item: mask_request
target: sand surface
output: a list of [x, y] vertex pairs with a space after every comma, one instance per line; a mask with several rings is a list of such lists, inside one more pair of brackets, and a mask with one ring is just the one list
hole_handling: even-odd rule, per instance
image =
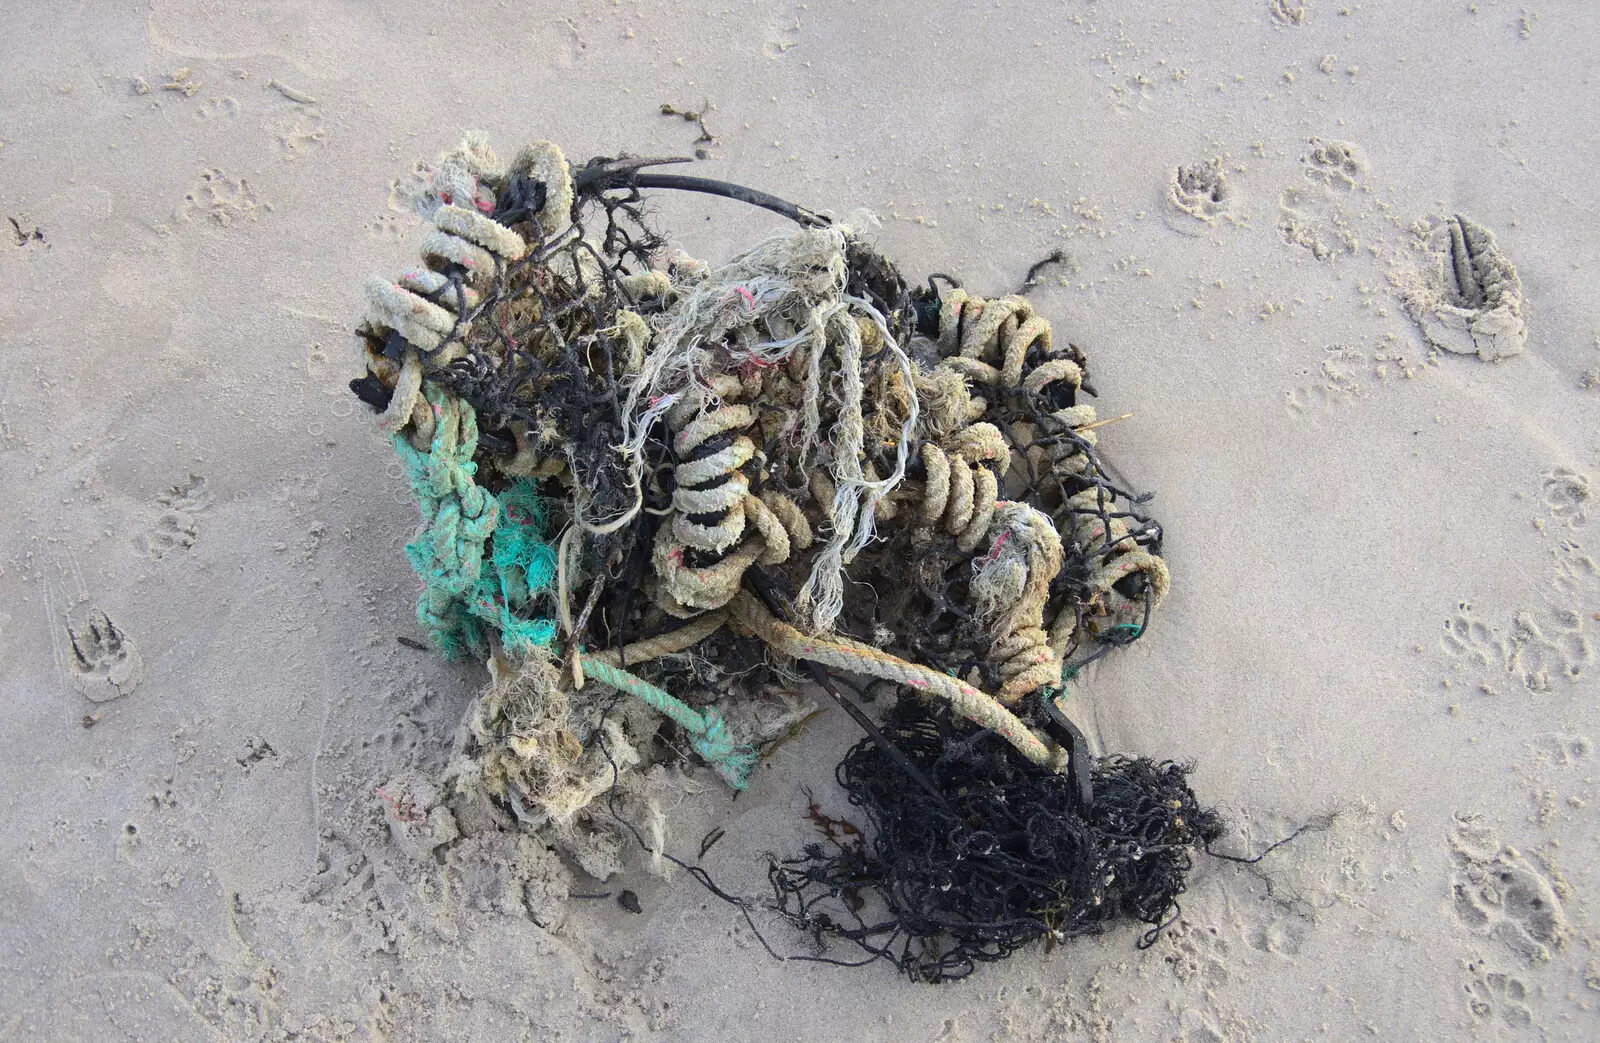
[[[0, 1040], [524, 1040], [1593, 1039], [1600, 1036], [1597, 640], [1600, 597], [1591, 479], [1600, 463], [1600, 140], [1595, 133], [1600, 10], [1588, 3], [1194, 0], [1190, 2], [426, 3], [177, 1], [72, 4], [5, 2], [0, 56]], [[691, 153], [698, 128], [658, 110], [706, 102], [713, 141], [698, 169], [841, 213], [863, 205], [882, 215], [881, 246], [909, 272], [956, 271], [979, 293], [1008, 291], [1039, 256], [1066, 251], [1031, 297], [1090, 358], [1103, 415], [1137, 414], [1102, 433], [1111, 462], [1156, 497], [1174, 588], [1146, 639], [1092, 669], [1077, 694], [1105, 749], [1194, 760], [1196, 789], [1231, 819], [1223, 850], [1251, 853], [1303, 822], [1333, 820], [1250, 869], [1202, 857], [1179, 923], [1145, 952], [1133, 927], [989, 966], [955, 986], [912, 985], [883, 965], [856, 970], [770, 960], [735, 913], [682, 876], [657, 881], [638, 860], [603, 889], [637, 891], [642, 914], [603, 900], [538, 903], [512, 836], [479, 834], [419, 862], [390, 840], [377, 788], [403, 771], [436, 769], [484, 673], [411, 649], [415, 582], [401, 551], [416, 517], [392, 454], [348, 391], [362, 280], [415, 257], [417, 221], [389, 207], [393, 180], [477, 127], [503, 149], [547, 137], [573, 155]], [[671, 813], [672, 843], [689, 854], [713, 822], [728, 829], [705, 863], [730, 891], [760, 893], [766, 853], [804, 839], [805, 787], [825, 796], [853, 725], [834, 710], [778, 752], [738, 803], [712, 783]], [[776, 220], [728, 202], [665, 201], [661, 218], [695, 255], [722, 259]], [[1462, 284], [1476, 257], [1521, 283]], [[807, 942], [772, 927], [775, 945], [803, 953]]]

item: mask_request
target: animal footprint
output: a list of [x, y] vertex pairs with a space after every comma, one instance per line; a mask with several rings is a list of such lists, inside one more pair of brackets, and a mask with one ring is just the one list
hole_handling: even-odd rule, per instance
[[68, 665], [79, 688], [92, 702], [106, 702], [131, 693], [142, 678], [143, 667], [142, 660], [132, 640], [114, 624], [106, 614], [95, 606], [85, 603], [68, 613], [65, 624], [71, 651]]
[[235, 98], [225, 96], [212, 98], [195, 109], [194, 116], [197, 120], [206, 121], [214, 119], [223, 119], [236, 118], [240, 110], [240, 104]]
[[1458, 213], [1450, 218], [1418, 223], [1413, 227], [1413, 242], [1418, 262], [1415, 270], [1393, 274], [1403, 308], [1432, 347], [1455, 353], [1476, 354], [1484, 361], [1496, 361], [1522, 352], [1526, 348], [1527, 330], [1522, 284], [1514, 264], [1499, 249], [1493, 232]]
[[151, 560], [161, 560], [175, 550], [193, 547], [197, 537], [197, 526], [192, 516], [176, 511], [167, 511], [160, 515], [141, 541], [145, 553]]
[[254, 219], [261, 205], [246, 180], [230, 178], [219, 169], [210, 169], [202, 172], [194, 188], [186, 194], [176, 216], [180, 222], [191, 223], [199, 216], [208, 219], [226, 228], [243, 219]]
[[1514, 975], [1488, 969], [1485, 961], [1480, 959], [1468, 963], [1466, 968], [1474, 977], [1464, 988], [1469, 998], [1469, 1009], [1474, 1017], [1485, 1020], [1492, 1019], [1497, 1012], [1510, 1025], [1517, 1028], [1526, 1028], [1532, 1025], [1532, 1014], [1526, 1003], [1528, 991], [1525, 981]]
[[373, 238], [388, 242], [399, 242], [404, 240], [408, 233], [408, 226], [395, 216], [383, 215], [368, 223], [367, 228], [368, 232]]
[[280, 133], [277, 139], [281, 150], [287, 160], [293, 161], [312, 143], [323, 143], [325, 136], [322, 117], [315, 110], [305, 107], [298, 107], [295, 122]]
[[1312, 148], [1301, 161], [1306, 164], [1304, 174], [1311, 181], [1342, 191], [1352, 191], [1357, 185], [1356, 178], [1366, 170], [1366, 164], [1355, 145], [1345, 141], [1324, 141], [1314, 137], [1311, 142]]
[[1563, 467], [1559, 467], [1542, 475], [1542, 499], [1551, 514], [1571, 528], [1580, 528], [1586, 524], [1588, 502], [1592, 495], [1590, 479], [1582, 473]]
[[1554, 553], [1555, 563], [1549, 575], [1549, 581], [1555, 589], [1568, 596], [1583, 596], [1600, 584], [1600, 563], [1586, 553], [1583, 547], [1574, 541], [1561, 540]]
[[1572, 609], [1556, 613], [1554, 624], [1541, 628], [1529, 612], [1519, 612], [1515, 617], [1507, 669], [1521, 677], [1525, 686], [1531, 691], [1550, 691], [1552, 676], [1572, 681], [1578, 680], [1593, 658], [1593, 649], [1585, 633], [1582, 614]]
[[1176, 167], [1169, 176], [1164, 196], [1167, 224], [1175, 230], [1190, 235], [1201, 235], [1230, 211], [1233, 193], [1223, 170], [1221, 157], [1214, 157], [1208, 161]]
[[1302, 25], [1307, 17], [1309, 5], [1295, 0], [1268, 0], [1267, 6], [1270, 15], [1274, 21], [1280, 25], [1291, 27], [1296, 27]]
[[1207, 988], [1225, 985], [1229, 978], [1227, 959], [1228, 947], [1216, 926], [1200, 927], [1181, 919], [1178, 924], [1167, 932], [1174, 951], [1166, 957], [1176, 977], [1186, 984], [1197, 983]]
[[1449, 838], [1458, 867], [1450, 882], [1453, 909], [1459, 921], [1472, 931], [1496, 939], [1533, 964], [1550, 960], [1553, 951], [1562, 947], [1570, 932], [1559, 896], [1550, 882], [1513, 848], [1502, 845], [1494, 831], [1477, 816], [1456, 816]]
[[1473, 614], [1471, 603], [1460, 603], [1458, 612], [1445, 623], [1441, 644], [1444, 651], [1453, 656], [1468, 659], [1484, 666], [1507, 661], [1507, 652], [1504, 643], [1496, 637], [1493, 629]]
[[1310, 921], [1303, 917], [1290, 915], [1277, 918], [1258, 926], [1247, 933], [1247, 939], [1250, 945], [1259, 951], [1291, 956], [1298, 954], [1310, 929]]
[[1316, 193], [1291, 187], [1280, 194], [1278, 230], [1288, 244], [1304, 247], [1318, 260], [1329, 261], [1337, 257], [1355, 254], [1359, 247], [1359, 239], [1349, 218], [1339, 206], [1315, 198]]
[[174, 550], [190, 548], [196, 543], [198, 524], [194, 515], [209, 506], [211, 498], [203, 476], [190, 475], [187, 481], [173, 486], [157, 496], [157, 503], [166, 508], [142, 539], [142, 547], [150, 559], [161, 560]]

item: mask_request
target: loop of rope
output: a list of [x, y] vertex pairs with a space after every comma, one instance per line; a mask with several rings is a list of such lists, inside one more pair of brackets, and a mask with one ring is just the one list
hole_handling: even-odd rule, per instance
[[956, 712], [984, 728], [994, 730], [1030, 761], [1058, 772], [1066, 768], [1065, 751], [1040, 739], [1031, 729], [995, 699], [956, 678], [901, 659], [872, 646], [841, 637], [825, 638], [807, 636], [788, 624], [778, 621], [754, 596], [742, 591], [727, 604], [731, 618], [743, 625], [779, 654], [897, 683], [948, 701]]

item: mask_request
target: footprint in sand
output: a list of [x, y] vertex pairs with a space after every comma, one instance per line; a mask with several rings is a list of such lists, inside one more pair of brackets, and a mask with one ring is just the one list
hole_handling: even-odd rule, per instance
[[139, 545], [146, 555], [153, 560], [160, 560], [176, 550], [191, 548], [195, 544], [198, 533], [198, 522], [195, 515], [210, 505], [211, 497], [202, 476], [190, 475], [187, 481], [173, 486], [157, 496], [157, 504], [164, 509], [141, 539]]
[[1218, 927], [1196, 925], [1181, 919], [1165, 935], [1173, 950], [1166, 958], [1177, 978], [1185, 984], [1197, 984], [1207, 989], [1225, 985], [1229, 979], [1228, 946]]
[[280, 151], [286, 160], [292, 161], [305, 152], [310, 145], [325, 143], [325, 134], [322, 117], [315, 109], [300, 105], [296, 110], [295, 118], [281, 128], [277, 136]]
[[1413, 229], [1413, 248], [1419, 256], [1415, 270], [1394, 275], [1403, 308], [1432, 347], [1458, 354], [1477, 354], [1481, 360], [1495, 361], [1522, 353], [1527, 344], [1527, 328], [1522, 284], [1514, 264], [1499, 250], [1494, 233], [1460, 214], [1447, 218], [1419, 222]]
[[1507, 661], [1507, 650], [1504, 643], [1497, 637], [1493, 628], [1476, 615], [1471, 604], [1463, 601], [1458, 607], [1458, 611], [1445, 623], [1441, 644], [1442, 649], [1452, 657], [1468, 659], [1483, 667]]
[[1257, 925], [1247, 933], [1247, 941], [1255, 950], [1286, 956], [1298, 955], [1312, 926], [1309, 918], [1295, 914], [1286, 914]]
[[1593, 649], [1585, 630], [1583, 615], [1574, 609], [1556, 610], [1541, 624], [1530, 611], [1515, 614], [1508, 659], [1508, 670], [1520, 676], [1529, 691], [1541, 692], [1549, 691], [1553, 680], [1578, 681], [1593, 659]]
[[366, 225], [368, 233], [372, 238], [387, 242], [401, 242], [408, 238], [411, 227], [417, 223], [413, 221], [408, 223], [393, 215], [381, 215]]
[[1540, 611], [1521, 610], [1514, 613], [1506, 636], [1474, 614], [1471, 604], [1462, 603], [1458, 612], [1446, 621], [1440, 647], [1452, 657], [1484, 667], [1498, 666], [1516, 676], [1530, 692], [1549, 692], [1556, 680], [1578, 681], [1593, 661], [1594, 653], [1582, 613], [1571, 608]]
[[1165, 223], [1175, 231], [1192, 236], [1203, 235], [1215, 227], [1219, 220], [1229, 218], [1234, 198], [1234, 192], [1223, 170], [1220, 156], [1207, 161], [1178, 166], [1169, 175], [1163, 198]]
[[1591, 482], [1588, 475], [1562, 466], [1542, 474], [1542, 499], [1546, 507], [1555, 518], [1570, 528], [1580, 528], [1586, 525], [1588, 504], [1592, 496]]
[[1357, 147], [1349, 142], [1311, 138], [1309, 151], [1302, 157], [1303, 173], [1309, 185], [1286, 187], [1280, 195], [1278, 228], [1286, 242], [1309, 250], [1318, 260], [1329, 261], [1356, 253], [1360, 245], [1348, 199], [1359, 185], [1359, 178], [1366, 172], [1366, 164]]
[[65, 625], [69, 640], [68, 670], [80, 690], [93, 702], [106, 702], [131, 693], [142, 679], [143, 662], [133, 642], [100, 608], [84, 602], [67, 614]]
[[199, 219], [208, 219], [218, 225], [228, 227], [243, 219], [255, 219], [259, 209], [263, 206], [246, 180], [231, 178], [218, 168], [202, 171], [193, 189], [186, 194], [176, 213], [177, 220], [184, 223], [192, 223]]
[[1309, 4], [1295, 0], [1268, 0], [1267, 7], [1271, 18], [1280, 26], [1293, 27], [1301, 26], [1305, 21], [1309, 12]]
[[1450, 880], [1451, 907], [1458, 921], [1474, 933], [1495, 939], [1532, 964], [1544, 962], [1563, 946], [1571, 933], [1560, 898], [1549, 880], [1514, 848], [1502, 844], [1495, 831], [1476, 815], [1457, 815], [1448, 839], [1457, 867]]
[[1509, 1025], [1515, 1028], [1529, 1028], [1532, 1023], [1532, 1013], [1527, 1003], [1529, 992], [1526, 982], [1515, 974], [1490, 969], [1486, 961], [1480, 958], [1467, 963], [1466, 968], [1472, 978], [1464, 987], [1467, 994], [1469, 1010], [1474, 1017], [1483, 1020], [1492, 1020], [1497, 1013]]
[[1314, 137], [1311, 142], [1312, 148], [1303, 159], [1305, 177], [1309, 180], [1339, 191], [1350, 192], [1357, 187], [1359, 176], [1365, 172], [1367, 167], [1358, 147], [1349, 142], [1336, 140], [1326, 141]]
[[239, 114], [241, 106], [235, 98], [224, 96], [220, 96], [209, 99], [194, 110], [194, 118], [200, 121], [235, 119]]

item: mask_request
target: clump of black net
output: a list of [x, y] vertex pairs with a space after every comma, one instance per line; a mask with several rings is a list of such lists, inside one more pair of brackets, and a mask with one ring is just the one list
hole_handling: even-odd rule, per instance
[[1109, 756], [1093, 765], [1093, 804], [1083, 808], [1071, 777], [1032, 766], [990, 732], [974, 733], [918, 700], [906, 697], [887, 713], [882, 729], [935, 785], [940, 799], [908, 783], [904, 771], [872, 740], [858, 742], [837, 768], [838, 781], [869, 822], [865, 831], [812, 812], [827, 840], [809, 845], [801, 857], [773, 861], [768, 871], [778, 912], [815, 940], [821, 959], [830, 941], [843, 940], [896, 965], [913, 979], [935, 982], [963, 978], [979, 963], [999, 960], [1031, 942], [1101, 933], [1123, 919], [1149, 924], [1140, 946], [1147, 947], [1174, 918], [1194, 852], [1222, 835], [1221, 816], [1198, 805], [1182, 764]]

